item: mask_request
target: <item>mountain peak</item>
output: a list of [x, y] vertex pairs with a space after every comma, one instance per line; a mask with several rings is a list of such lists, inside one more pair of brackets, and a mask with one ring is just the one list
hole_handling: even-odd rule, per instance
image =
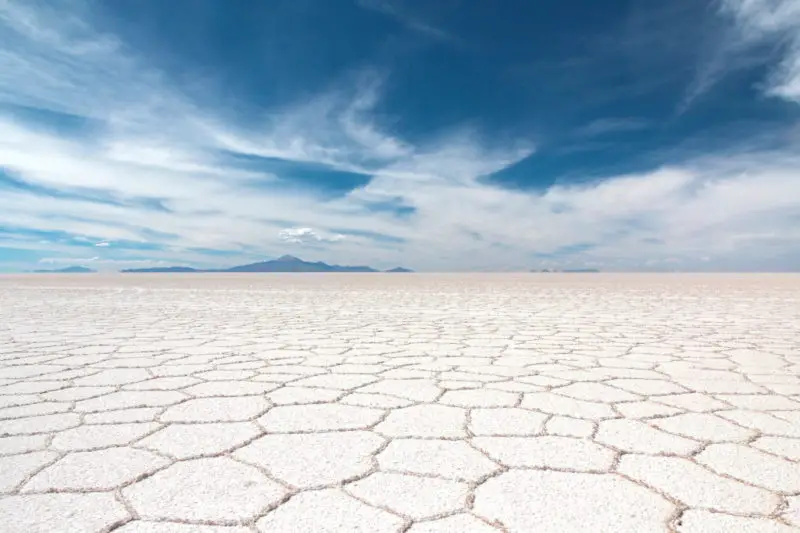
[[69, 266], [64, 268], [52, 270], [34, 270], [35, 273], [94, 273], [97, 271], [81, 266]]
[[217, 270], [200, 270], [187, 267], [162, 267], [143, 269], [135, 269], [123, 270], [123, 272], [372, 272], [378, 271], [368, 266], [351, 266], [329, 265], [323, 262], [308, 262], [290, 255], [284, 255], [277, 259], [236, 266], [227, 269]]

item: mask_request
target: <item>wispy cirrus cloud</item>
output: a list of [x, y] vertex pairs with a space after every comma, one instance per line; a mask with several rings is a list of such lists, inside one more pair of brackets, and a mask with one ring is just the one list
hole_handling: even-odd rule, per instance
[[693, 101], [711, 89], [731, 73], [759, 66], [767, 66], [768, 76], [760, 82], [760, 88], [766, 95], [783, 99], [792, 102], [800, 103], [800, 4], [793, 0], [719, 0], [715, 4], [718, 27], [709, 30], [712, 35], [716, 35], [704, 59], [698, 67], [697, 75], [690, 86], [680, 108], [681, 112], [689, 107]]
[[456, 40], [452, 34], [423, 20], [403, 5], [402, 0], [356, 0], [358, 5], [366, 9], [374, 11], [392, 17], [401, 24], [414, 31], [438, 40], [444, 41], [455, 42]]
[[776, 50], [780, 58], [772, 69], [765, 83], [765, 92], [770, 95], [800, 103], [800, 4], [793, 0], [722, 0], [721, 11], [724, 15], [731, 17], [735, 25], [735, 34], [739, 47], [751, 47], [768, 44]]

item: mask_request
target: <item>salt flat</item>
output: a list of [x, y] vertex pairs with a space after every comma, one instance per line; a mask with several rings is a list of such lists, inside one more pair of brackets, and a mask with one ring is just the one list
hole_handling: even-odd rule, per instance
[[199, 275], [0, 276], [0, 530], [6, 532], [234, 533], [247, 532], [475, 532], [786, 533], [800, 530], [800, 275], [588, 275], [574, 274], [480, 275]]

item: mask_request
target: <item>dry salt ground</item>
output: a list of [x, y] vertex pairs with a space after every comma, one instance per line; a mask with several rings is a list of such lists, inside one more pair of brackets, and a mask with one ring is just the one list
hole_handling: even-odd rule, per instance
[[621, 275], [541, 274], [519, 275], [218, 275], [0, 276], [0, 531], [7, 533], [63, 532], [174, 533], [408, 532], [783, 533], [800, 531], [800, 275]]

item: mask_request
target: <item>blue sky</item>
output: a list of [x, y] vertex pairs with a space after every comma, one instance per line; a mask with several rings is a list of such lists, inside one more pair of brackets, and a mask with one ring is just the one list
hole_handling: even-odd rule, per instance
[[229, 266], [288, 254], [335, 263], [452, 271], [590, 267], [609, 270], [800, 270], [800, 3], [793, 0], [629, 1], [321, 0], [121, 0], [0, 1], [0, 271], [83, 265], [103, 270], [159, 265]]

